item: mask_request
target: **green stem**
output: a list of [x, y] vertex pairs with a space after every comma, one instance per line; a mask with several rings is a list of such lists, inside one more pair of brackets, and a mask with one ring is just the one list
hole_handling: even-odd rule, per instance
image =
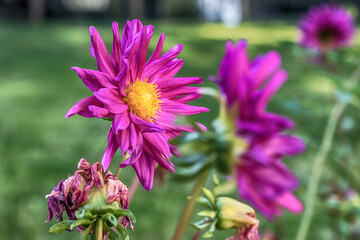
[[95, 240], [103, 240], [103, 221], [102, 219], [98, 219], [96, 222], [95, 231]]
[[[119, 164], [119, 168], [118, 166], [115, 176], [117, 176], [115, 177], [119, 179], [122, 168], [121, 169]], [[120, 164], [126, 160], [130, 157], [130, 153], [129, 155], [127, 151], [126, 154], [122, 159], [121, 158]]]
[[122, 168], [118, 167], [116, 173], [115, 177], [116, 175], [116, 179], [117, 177], [119, 179]]
[[[335, 131], [341, 115], [347, 103], [342, 101], [337, 101], [332, 110], [330, 114], [329, 118], [322, 141], [320, 148], [314, 160], [314, 164], [311, 177], [306, 199], [305, 205], [306, 207], [303, 215], [301, 221], [300, 226], [297, 233], [296, 240], [305, 240], [307, 236], [314, 212], [314, 208], [317, 198], [317, 193], [320, 180], [325, 160], [329, 151], [331, 147]], [[356, 85], [359, 80], [360, 76], [360, 64], [359, 66], [352, 75], [349, 80], [347, 84], [350, 89]]]
[[180, 240], [182, 237], [189, 221], [190, 217], [191, 217], [196, 204], [196, 201], [201, 192], [203, 186], [205, 182], [209, 172], [209, 170], [203, 170], [197, 179], [192, 191], [191, 197], [188, 201], [187, 204], [184, 209], [180, 219], [173, 235], [172, 240]]

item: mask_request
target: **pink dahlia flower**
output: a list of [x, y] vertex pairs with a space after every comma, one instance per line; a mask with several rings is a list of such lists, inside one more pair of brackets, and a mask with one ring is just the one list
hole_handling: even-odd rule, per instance
[[[101, 192], [106, 202], [110, 204], [116, 202], [123, 209], [129, 209], [129, 195], [128, 188], [112, 174], [108, 173], [103, 176], [103, 171], [100, 163], [98, 161], [91, 166], [83, 157], [79, 162], [78, 169], [75, 174], [70, 176], [65, 180], [61, 180], [58, 185], [54, 188], [50, 194], [46, 195], [48, 202], [48, 207], [49, 213], [46, 222], [50, 222], [54, 216], [61, 222], [63, 219], [63, 214], [65, 210], [70, 220], [77, 220], [75, 213], [81, 207], [87, 204], [91, 204], [92, 198], [99, 192]], [[130, 223], [131, 230], [133, 228], [131, 220], [126, 216], [123, 220], [123, 224], [125, 227]]]
[[306, 47], [322, 51], [330, 50], [349, 45], [354, 37], [356, 29], [354, 21], [350, 13], [340, 6], [333, 6], [325, 4], [318, 6], [313, 6], [306, 15], [302, 17], [298, 26], [301, 32], [300, 40], [300, 44]]
[[301, 212], [303, 208], [301, 202], [291, 193], [299, 185], [296, 178], [281, 161], [284, 156], [290, 156], [298, 154], [304, 150], [305, 146], [301, 139], [282, 133], [282, 131], [290, 129], [295, 125], [289, 118], [265, 111], [267, 104], [273, 95], [287, 79], [287, 75], [284, 70], [280, 69], [281, 61], [280, 55], [276, 52], [272, 51], [263, 56], [259, 56], [252, 61], [249, 60], [247, 53], [247, 44], [245, 40], [240, 40], [234, 47], [231, 41], [226, 43], [226, 50], [219, 69], [219, 79], [213, 78], [219, 86], [227, 104], [228, 111], [235, 109], [237, 114], [235, 119], [236, 135], [246, 141], [247, 149], [237, 159], [234, 172], [238, 188], [239, 197], [250, 202], [263, 214], [270, 219], [281, 214], [281, 207], [296, 213]]
[[123, 155], [127, 152], [131, 155], [127, 160], [120, 164], [120, 168], [131, 165], [135, 170], [140, 181], [146, 190], [151, 190], [153, 183], [154, 171], [156, 163], [171, 173], [175, 172], [174, 167], [170, 160], [172, 149], [168, 142], [169, 139], [180, 135], [182, 131], [194, 131], [193, 127], [175, 125], [174, 122], [178, 115], [192, 115], [208, 111], [208, 108], [187, 105], [186, 103], [200, 97], [199, 88], [187, 85], [203, 83], [200, 77], [187, 77], [175, 78], [174, 75], [182, 68], [183, 60], [176, 58], [183, 48], [181, 44], [175, 46], [163, 55], [161, 54], [165, 37], [162, 33], [154, 51], [146, 61], [148, 46], [154, 30], [152, 25], [144, 26], [138, 19], [126, 23], [121, 40], [119, 35], [118, 24], [113, 22], [113, 44], [110, 57], [100, 36], [94, 27], [90, 27], [91, 46], [89, 50], [97, 62], [98, 70], [91, 70], [75, 67], [73, 68], [89, 89], [94, 92], [94, 95], [81, 100], [72, 107], [66, 114], [66, 118], [78, 114], [84, 117], [111, 118], [113, 122], [108, 134], [108, 144], [102, 159], [102, 164], [105, 172], [109, 166], [116, 151], [120, 148]]

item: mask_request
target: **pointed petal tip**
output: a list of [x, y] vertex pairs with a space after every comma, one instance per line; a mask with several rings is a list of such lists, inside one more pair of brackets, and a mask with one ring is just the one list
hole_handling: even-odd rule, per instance
[[94, 26], [90, 26], [89, 29], [89, 33], [92, 38], [96, 32], [96, 30]]

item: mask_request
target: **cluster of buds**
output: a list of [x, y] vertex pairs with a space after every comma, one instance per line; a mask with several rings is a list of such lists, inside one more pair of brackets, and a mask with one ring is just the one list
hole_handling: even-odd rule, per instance
[[176, 171], [173, 176], [177, 180], [189, 180], [197, 177], [200, 172], [211, 168], [215, 168], [222, 173], [228, 175], [234, 175], [234, 165], [238, 160], [238, 158], [247, 150], [247, 144], [244, 138], [237, 134], [236, 133], [235, 119], [237, 114], [235, 106], [229, 112], [225, 105], [224, 99], [220, 95], [218, 91], [208, 88], [203, 89], [203, 94], [209, 95], [218, 100], [220, 104], [219, 115], [212, 123], [211, 127], [206, 132], [201, 129], [194, 126], [198, 131], [197, 132], [189, 133], [183, 137], [173, 140], [173, 143], [180, 146], [179, 149], [182, 154], [180, 158], [174, 158], [173, 161], [176, 166]]
[[[133, 215], [128, 209], [129, 206], [128, 191], [127, 187], [110, 172], [104, 174], [100, 163], [98, 162], [91, 165], [83, 158], [79, 162], [77, 171], [65, 180], [60, 181], [50, 194], [46, 196], [48, 203], [49, 214], [46, 222], [50, 222], [54, 216], [61, 222], [52, 226], [49, 231], [52, 233], [58, 233], [67, 230], [73, 230], [76, 228], [81, 234], [82, 239], [87, 239], [91, 234], [109, 234], [109, 239], [126, 239], [128, 235], [126, 228], [129, 224], [131, 229], [133, 229], [132, 221], [136, 221]], [[63, 220], [63, 214], [65, 210], [69, 220]], [[122, 217], [122, 225], [118, 222]], [[100, 233], [96, 233], [96, 231], [101, 231]]]
[[[198, 216], [204, 217], [199, 221], [192, 224], [196, 229], [203, 231], [207, 231], [203, 234], [203, 238], [211, 238], [216, 229], [223, 230], [232, 228], [236, 229], [235, 235], [227, 240], [259, 240], [258, 231], [259, 221], [256, 217], [255, 211], [247, 205], [231, 198], [217, 195], [215, 191], [211, 192], [209, 189], [203, 188], [204, 197], [199, 197], [197, 201], [208, 209], [198, 213]], [[214, 174], [214, 181], [216, 186], [219, 186], [219, 181]]]

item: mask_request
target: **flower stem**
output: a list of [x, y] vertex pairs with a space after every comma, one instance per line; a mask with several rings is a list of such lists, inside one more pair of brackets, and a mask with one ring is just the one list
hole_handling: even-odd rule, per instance
[[191, 240], [197, 240], [200, 236], [202, 232], [201, 230], [197, 231], [196, 233]]
[[116, 175], [116, 179], [117, 177], [119, 179], [122, 168], [118, 167], [116, 173], [115, 177]]
[[209, 171], [210, 170], [206, 170], [202, 171], [197, 179], [192, 191], [191, 198], [188, 200], [187, 204], [184, 209], [182, 215], [180, 219], [173, 235], [172, 240], [180, 240], [183, 235], [189, 220], [192, 214], [196, 204], [196, 201], [201, 192], [202, 187], [204, 184], [208, 175]]
[[[331, 147], [335, 131], [341, 115], [347, 103], [343, 101], [338, 100], [335, 104], [330, 114], [320, 148], [314, 160], [314, 164], [311, 177], [310, 184], [308, 190], [305, 204], [306, 208], [301, 220], [300, 226], [297, 233], [296, 240], [305, 240], [307, 236], [314, 212], [314, 208], [317, 196], [317, 192], [324, 164], [328, 153]], [[359, 80], [360, 76], [360, 63], [359, 66], [355, 71], [350, 78], [348, 82], [348, 86], [351, 90], [356, 85]]]
[[130, 202], [135, 193], [137, 188], [139, 184], [139, 180], [137, 176], [135, 176], [130, 187], [129, 192], [129, 202]]
[[[121, 169], [119, 164], [119, 168], [118, 166], [115, 176], [117, 176], [115, 177], [119, 179], [122, 168]], [[126, 154], [122, 159], [121, 158], [120, 164], [126, 160], [130, 157], [130, 155], [127, 151]]]
[[103, 240], [103, 221], [102, 219], [98, 219], [96, 222], [95, 231], [95, 240]]

